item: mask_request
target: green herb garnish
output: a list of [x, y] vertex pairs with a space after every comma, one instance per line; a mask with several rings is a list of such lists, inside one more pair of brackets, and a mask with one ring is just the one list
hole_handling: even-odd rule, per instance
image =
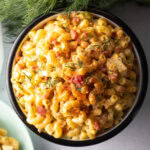
[[111, 41], [110, 37], [109, 39], [104, 40], [102, 43], [103, 46], [109, 46]]
[[83, 14], [85, 18], [86, 19], [90, 21], [94, 18], [93, 17], [90, 13], [86, 11], [86, 12], [83, 13]]
[[45, 81], [46, 87], [47, 88], [51, 88], [49, 87], [53, 88], [59, 81], [59, 78], [58, 77], [51, 79], [50, 77], [46, 83]]
[[101, 47], [100, 46], [99, 44], [94, 44], [96, 45], [90, 45], [84, 50], [94, 50]]
[[[66, 13], [67, 11], [69, 15], [74, 9], [76, 11], [85, 9], [89, 7], [96, 9], [107, 9], [111, 8], [114, 4], [119, 3], [124, 3], [125, 1], [126, 0], [0, 0], [0, 22], [3, 22], [3, 25], [7, 28], [9, 32], [6, 34], [13, 35], [18, 35], [18, 34], [22, 29], [22, 28], [28, 24], [35, 18], [38, 16], [49, 13], [56, 13], [56, 11], [53, 11], [59, 8], [66, 8]], [[132, 1], [137, 2], [141, 4], [149, 5], [150, 7], [150, 1], [148, 0], [134, 0]], [[85, 16], [90, 19], [90, 17], [87, 12], [87, 14], [85, 14]]]
[[102, 42], [102, 47], [103, 51], [106, 51], [107, 47], [110, 46], [111, 42], [110, 44], [111, 40], [110, 38], [105, 40]]
[[93, 76], [99, 81], [101, 81], [101, 76], [95, 76], [97, 75]]
[[76, 89], [76, 90], [81, 91], [82, 87], [78, 87], [75, 83], [74, 85]]
[[23, 72], [25, 76], [30, 82], [33, 87], [35, 86], [33, 85], [31, 79], [32, 81], [32, 76], [28, 76], [27, 74]]
[[18, 88], [23, 91], [24, 90], [22, 86], [20, 85], [22, 84], [18, 84]]
[[54, 71], [55, 69], [54, 65], [52, 68], [51, 66], [51, 71]]
[[28, 76], [25, 72], [24, 74], [27, 78], [27, 79], [31, 81], [32, 77], [33, 76]]
[[88, 84], [89, 82], [90, 76], [88, 76], [85, 80], [84, 84]]
[[79, 91], [81, 91], [81, 88], [83, 87], [77, 87], [75, 88]]
[[76, 68], [74, 63], [67, 63], [66, 65], [65, 63], [65, 67], [69, 68], [74, 71]]
[[114, 42], [116, 44], [118, 44], [120, 41], [120, 39], [115, 39]]
[[81, 39], [86, 41], [93, 37], [93, 34], [92, 33], [88, 33], [88, 35], [86, 37], [83, 33], [83, 37], [82, 35]]
[[83, 65], [83, 61], [78, 60], [77, 65], [81, 68]]

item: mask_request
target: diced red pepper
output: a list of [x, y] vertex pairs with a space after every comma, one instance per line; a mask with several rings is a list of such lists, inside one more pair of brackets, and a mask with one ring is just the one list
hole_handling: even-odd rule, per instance
[[78, 23], [80, 22], [80, 19], [78, 17], [74, 17], [73, 20], [73, 22]]
[[107, 55], [108, 55], [108, 51], [103, 51], [102, 54]]
[[68, 133], [66, 132], [68, 132], [66, 127], [63, 128], [63, 133], [64, 135]]
[[19, 93], [16, 94], [17, 97], [21, 97], [23, 95]]
[[52, 41], [51, 40], [51, 44], [56, 45], [58, 44], [58, 42], [56, 39]]
[[98, 116], [98, 120], [99, 124], [103, 125], [105, 123], [107, 116], [105, 113], [104, 115], [103, 115], [99, 117]]
[[42, 106], [38, 106], [36, 109], [37, 113], [44, 117], [46, 114], [46, 109]]
[[34, 70], [37, 70], [38, 68], [38, 66], [32, 66], [33, 71]]
[[110, 81], [115, 82], [117, 80], [118, 76], [118, 74], [116, 73], [111, 74], [109, 76], [109, 80], [112, 80]]
[[72, 77], [70, 80], [70, 82], [77, 85], [77, 87], [81, 87], [83, 85], [84, 81], [84, 77], [80, 75], [79, 75], [75, 77]]
[[100, 126], [98, 122], [97, 121], [94, 123], [94, 127], [97, 131], [100, 130]]
[[18, 54], [15, 58], [16, 62], [18, 62], [21, 58]]
[[77, 45], [76, 47], [76, 45], [70, 45], [70, 49], [72, 50], [76, 50]]
[[93, 50], [91, 50], [91, 54], [92, 54], [96, 51]]
[[116, 47], [115, 50], [115, 52], [120, 53], [121, 52], [121, 48], [120, 47]]
[[21, 70], [25, 68], [25, 65], [23, 64], [19, 64], [19, 67]]
[[54, 95], [56, 96], [57, 95], [57, 91], [54, 91]]
[[49, 93], [45, 93], [43, 96], [43, 99], [47, 99], [48, 98], [50, 94]]
[[66, 88], [70, 91], [71, 91], [71, 89], [70, 85]]
[[69, 84], [65, 84], [64, 87], [64, 88], [69, 90], [70, 92], [71, 90], [71, 88]]
[[116, 36], [116, 32], [112, 32], [112, 37], [115, 37]]
[[44, 77], [45, 81], [48, 81], [49, 77]]
[[117, 91], [121, 93], [125, 92], [125, 88], [123, 86], [119, 86], [117, 89]]
[[101, 69], [101, 72], [106, 73], [107, 70], [106, 67], [101, 67], [100, 71]]
[[94, 77], [90, 77], [89, 79], [89, 83], [94, 83], [95, 82], [95, 78]]
[[55, 55], [57, 57], [61, 56], [60, 52], [56, 52]]
[[77, 43], [80, 44], [81, 40], [78, 36], [77, 41]]
[[85, 32], [84, 35], [84, 37], [88, 37], [89, 33], [87, 32]]
[[108, 50], [101, 53], [108, 57], [111, 57], [112, 53], [112, 51], [110, 50]]
[[73, 40], [77, 39], [78, 35], [76, 31], [75, 30], [71, 30], [71, 36], [72, 40]]
[[79, 24], [80, 20], [80, 18], [78, 17], [74, 17], [72, 20], [72, 24], [75, 25]]

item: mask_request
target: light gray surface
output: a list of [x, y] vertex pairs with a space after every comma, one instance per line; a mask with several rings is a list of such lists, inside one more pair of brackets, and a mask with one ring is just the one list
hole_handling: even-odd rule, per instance
[[[37, 136], [29, 130], [31, 136], [36, 150], [72, 150], [76, 149], [87, 150], [93, 149], [91, 150], [113, 150], [111, 149], [118, 150], [149, 150], [150, 148], [150, 99], [149, 101], [150, 93], [150, 89], [148, 89], [147, 96], [146, 95], [145, 101], [142, 107], [142, 108], [136, 117], [128, 127], [119, 134], [113, 138], [105, 142], [93, 146], [78, 148], [74, 148], [57, 145], [49, 142]], [[111, 12], [119, 17], [128, 24], [131, 28], [136, 34], [140, 41], [143, 46], [145, 53], [147, 57], [148, 65], [150, 65], [150, 58], [149, 60], [150, 54], [150, 7], [140, 7], [132, 3], [128, 3], [123, 6], [119, 6], [112, 9]], [[6, 66], [6, 62], [10, 48], [11, 44], [4, 44], [5, 55], [5, 59], [3, 68], [3, 72], [1, 76], [0, 85], [0, 99], [4, 99], [6, 103], [9, 103], [7, 94], [4, 86], [5, 82], [4, 83], [5, 77], [4, 79], [5, 74], [4, 74]]]
[[[0, 64], [0, 73], [2, 68], [3, 62], [3, 47], [2, 38], [2, 34], [0, 34], [0, 61], [1, 59]], [[0, 23], [0, 33], [2, 33], [2, 25]]]

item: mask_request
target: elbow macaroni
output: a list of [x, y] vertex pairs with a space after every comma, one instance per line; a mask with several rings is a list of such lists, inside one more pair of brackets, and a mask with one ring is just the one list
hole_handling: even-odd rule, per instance
[[8, 137], [7, 134], [7, 130], [0, 128], [0, 150], [10, 149], [11, 150], [19, 150], [19, 144], [17, 140], [11, 137]]
[[131, 43], [130, 37], [126, 35], [120, 27], [115, 27], [105, 19], [92, 17], [92, 15], [86, 12], [72, 12], [69, 18], [64, 13], [56, 15], [55, 19], [50, 20], [44, 26], [39, 29], [30, 31], [28, 34], [28, 38], [23, 42], [14, 62], [11, 80], [16, 98], [22, 110], [26, 115], [28, 123], [35, 126], [39, 132], [44, 132], [57, 138], [65, 137], [74, 140], [81, 140], [92, 139], [118, 124], [125, 115], [124, 112], [131, 107], [135, 99], [137, 88], [138, 76], [136, 72], [135, 57]]

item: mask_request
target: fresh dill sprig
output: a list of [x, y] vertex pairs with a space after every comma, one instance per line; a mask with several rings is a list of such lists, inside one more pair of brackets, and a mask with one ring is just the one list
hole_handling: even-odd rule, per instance
[[32, 76], [27, 75], [24, 71], [25, 78], [26, 77], [33, 87], [34, 87], [33, 83], [32, 82]]
[[32, 77], [33, 76], [30, 76], [25, 73], [24, 74], [26, 78], [27, 76], [27, 79], [31, 81]]
[[[24, 20], [24, 17], [26, 13], [27, 5], [27, 1], [25, 0], [0, 0], [0, 22], [3, 22], [3, 24], [6, 28], [6, 33], [10, 34], [8, 35], [13, 35], [13, 36], [18, 34], [21, 31]], [[8, 31], [10, 32], [7, 32]]]
[[[90, 8], [97, 9], [101, 9], [105, 10], [110, 8], [117, 3], [121, 3], [129, 1], [130, 0], [0, 0], [0, 20], [6, 28], [6, 33], [9, 35], [15, 36], [28, 24], [35, 18], [39, 16], [44, 14], [58, 12], [54, 10], [56, 10], [59, 8], [64, 8], [64, 12], [65, 10], [69, 13], [74, 10], [76, 11], [85, 9]], [[137, 2], [140, 4], [150, 5], [150, 0], [131, 0]]]
[[81, 68], [83, 65], [83, 61], [78, 60], [77, 65]]
[[51, 71], [54, 71], [56, 69], [53, 65], [51, 68]]
[[99, 44], [92, 44], [94, 45], [90, 45], [84, 50], [94, 50], [101, 47], [100, 46]]
[[66, 1], [70, 3], [70, 4], [66, 9], [67, 13], [68, 11], [68, 16], [69, 16], [71, 11], [75, 11], [85, 9], [88, 7], [88, 4], [90, 0], [68, 0]]
[[74, 71], [76, 68], [74, 63], [67, 63], [66, 62], [65, 67], [69, 68]]
[[86, 78], [84, 83], [87, 84], [89, 83], [90, 76], [86, 77]]
[[46, 83], [45, 81], [45, 87], [47, 88], [51, 88], [49, 87], [53, 88], [59, 81], [58, 77], [51, 79], [50, 77]]
[[109, 38], [105, 40], [102, 42], [102, 48], [104, 52], [111, 43], [111, 39]]
[[109, 46], [110, 45], [111, 39], [107, 38], [109, 39], [104, 40], [102, 43], [104, 46]]

